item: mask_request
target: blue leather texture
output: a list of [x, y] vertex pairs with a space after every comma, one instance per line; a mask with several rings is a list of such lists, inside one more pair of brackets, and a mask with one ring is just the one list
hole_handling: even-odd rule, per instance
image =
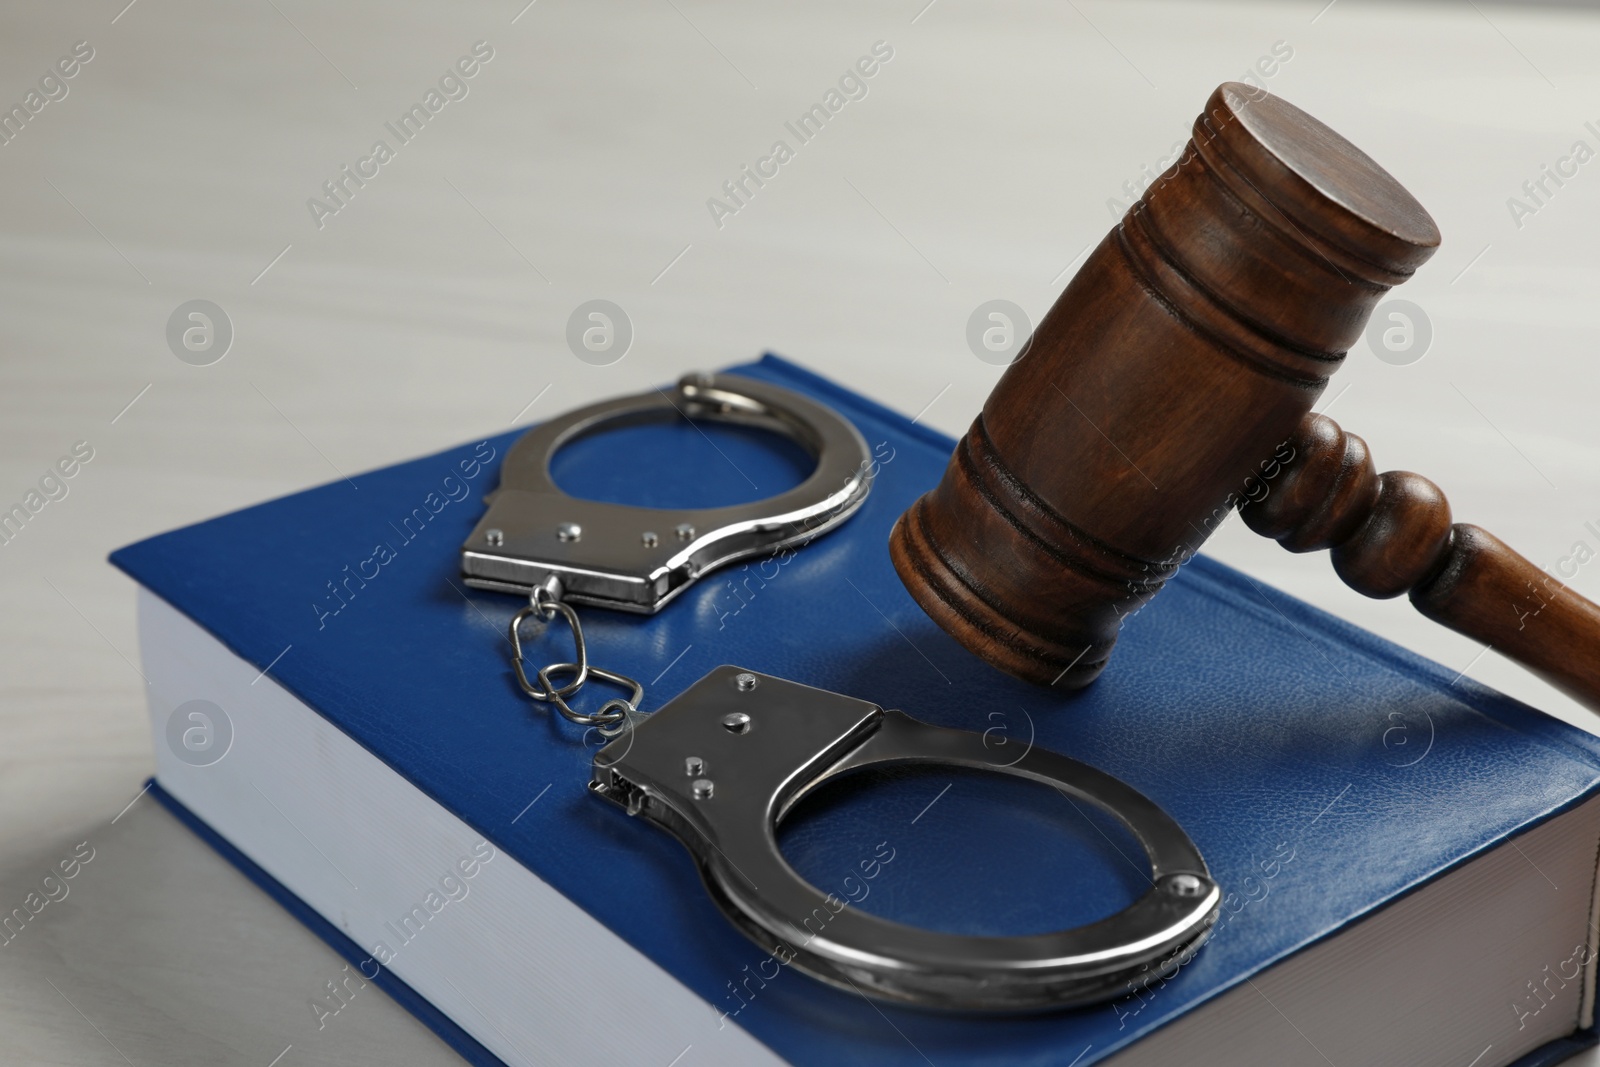
[[[463, 587], [457, 557], [515, 433], [498, 436], [336, 482], [119, 549], [112, 561], [258, 667], [267, 667], [282, 685], [787, 1059], [799, 1064], [1089, 1064], [1505, 839], [1574, 805], [1600, 786], [1597, 740], [1202, 556], [1188, 563], [1160, 596], [1126, 623], [1108, 671], [1085, 692], [1037, 689], [992, 669], [946, 636], [909, 598], [888, 561], [887, 535], [898, 514], [940, 478], [952, 441], [771, 355], [731, 372], [781, 384], [827, 402], [856, 423], [876, 456], [877, 482], [862, 510], [841, 528], [789, 555], [715, 571], [651, 618], [579, 607], [594, 663], [641, 679], [651, 711], [713, 667], [728, 662], [874, 701], [932, 722], [987, 732], [999, 758], [1007, 745], [1045, 745], [1119, 776], [1165, 807], [1198, 844], [1227, 895], [1216, 936], [1179, 974], [1119, 1003], [1029, 1017], [976, 1019], [873, 1004], [779, 967], [723, 921], [676, 841], [585, 793], [598, 740], [518, 694], [503, 633], [519, 599]], [[1147, 885], [1140, 850], [1113, 822], [1049, 789], [933, 768], [842, 781], [800, 807], [780, 833], [785, 856], [811, 882], [888, 918], [960, 932], [1014, 934], [1078, 924], [1117, 911]], [[554, 476], [565, 489], [632, 504], [701, 506], [769, 496], [805, 476], [805, 458], [752, 432], [664, 423], [585, 438], [556, 457]], [[558, 626], [526, 641], [530, 661], [568, 659], [571, 645]]]

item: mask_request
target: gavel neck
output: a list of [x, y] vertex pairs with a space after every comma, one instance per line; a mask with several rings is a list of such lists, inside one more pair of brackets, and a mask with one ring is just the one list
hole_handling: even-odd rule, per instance
[[1478, 526], [1453, 523], [1449, 504], [1437, 484], [1408, 471], [1377, 472], [1365, 442], [1322, 415], [1307, 415], [1290, 441], [1295, 453], [1265, 498], [1239, 506], [1248, 527], [1298, 553], [1330, 548], [1334, 568], [1347, 585], [1369, 597], [1390, 598], [1404, 594], [1426, 616], [1523, 664], [1567, 695], [1600, 712], [1600, 609]]

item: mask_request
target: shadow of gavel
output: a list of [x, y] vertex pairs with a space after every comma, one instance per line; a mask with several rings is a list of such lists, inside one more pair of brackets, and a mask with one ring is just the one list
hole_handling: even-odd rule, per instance
[[1378, 474], [1363, 440], [1309, 410], [1360, 335], [1375, 304], [1431, 257], [1441, 239], [1432, 217], [1391, 175], [1343, 137], [1290, 103], [1241, 83], [1226, 83], [1213, 92], [1184, 152], [1093, 251], [993, 391], [955, 451], [940, 484], [908, 508], [890, 535], [891, 556], [904, 585], [932, 618], [980, 657], [1021, 679], [1070, 688], [1086, 686], [1106, 667], [1122, 621], [1156, 595], [1233, 507], [1253, 529], [1298, 552], [1329, 549], [1338, 575], [1370, 598], [1408, 596], [1421, 613], [1518, 661], [1587, 706], [1600, 711], [1600, 610], [1479, 527], [1454, 523], [1444, 494], [1429, 479], [1403, 470]]

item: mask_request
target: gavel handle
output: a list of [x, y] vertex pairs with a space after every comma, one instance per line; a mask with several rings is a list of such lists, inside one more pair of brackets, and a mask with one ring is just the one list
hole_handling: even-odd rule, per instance
[[1600, 607], [1575, 593], [1488, 532], [1472, 524], [1452, 524], [1449, 503], [1434, 482], [1408, 471], [1377, 473], [1364, 441], [1323, 415], [1308, 415], [1289, 442], [1294, 454], [1279, 469], [1262, 472], [1265, 494], [1239, 504], [1240, 515], [1253, 530], [1297, 552], [1330, 549], [1334, 568], [1347, 585], [1372, 598], [1391, 598], [1405, 593], [1422, 614], [1522, 664], [1592, 710], [1600, 712]]

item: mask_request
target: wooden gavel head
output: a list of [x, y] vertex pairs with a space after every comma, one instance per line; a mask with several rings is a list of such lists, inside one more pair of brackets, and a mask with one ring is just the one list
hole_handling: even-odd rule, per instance
[[1389, 173], [1340, 135], [1296, 107], [1259, 89], [1228, 82], [1213, 93], [1177, 163], [1158, 178], [1086, 260], [960, 441], [940, 483], [906, 510], [890, 535], [891, 557], [904, 584], [931, 617], [981, 657], [1019, 678], [1073, 689], [1088, 684], [1106, 667], [1122, 621], [1155, 595], [1235, 506], [1253, 528], [1297, 552], [1331, 548], [1337, 573], [1352, 587], [1374, 598], [1408, 594], [1421, 612], [1518, 660], [1600, 711], [1600, 611], [1478, 527], [1455, 524], [1439, 487], [1412, 472], [1377, 473], [1360, 438], [1309, 412], [1381, 298], [1434, 254], [1441, 237], [1430, 215]]

